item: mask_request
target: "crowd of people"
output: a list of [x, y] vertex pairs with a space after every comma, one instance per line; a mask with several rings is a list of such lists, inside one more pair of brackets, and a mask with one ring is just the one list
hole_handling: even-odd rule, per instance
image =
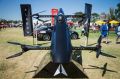
[[[92, 33], [93, 31], [94, 33], [98, 31], [100, 31], [101, 37], [102, 35], [102, 40], [106, 39], [104, 40], [106, 41], [102, 41], [107, 44], [109, 43], [108, 37], [109, 35], [109, 32], [111, 28], [114, 29], [116, 36], [116, 43], [120, 43], [118, 41], [120, 37], [120, 23], [116, 25], [112, 25], [109, 23], [104, 23], [100, 25], [96, 25], [94, 22], [90, 27], [92, 29]], [[84, 27], [86, 26], [84, 24], [83, 27], [81, 30], [81, 36], [84, 35], [85, 29]]]
[[4, 23], [0, 23], [0, 31], [6, 29], [7, 28], [18, 27], [22, 27], [22, 24], [9, 24], [5, 23], [7, 24]]
[[[108, 44], [109, 43], [108, 38], [110, 27], [108, 23], [104, 23], [106, 24], [102, 24], [100, 28], [100, 32], [103, 39], [104, 37], [106, 39], [105, 43]], [[118, 43], [118, 39], [120, 38], [120, 22], [118, 25], [114, 27], [116, 36], [117, 36], [116, 39], [116, 43]]]

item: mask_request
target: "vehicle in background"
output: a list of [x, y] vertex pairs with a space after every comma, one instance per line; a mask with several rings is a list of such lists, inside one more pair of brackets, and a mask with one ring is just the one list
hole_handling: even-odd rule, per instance
[[[41, 25], [43, 26], [40, 26], [36, 28], [34, 28], [34, 31], [38, 31], [37, 32], [37, 39], [39, 40], [50, 41], [52, 36], [53, 27], [49, 26]], [[79, 34], [75, 31], [70, 30], [69, 32], [70, 32], [71, 39], [78, 39], [79, 38]], [[36, 32], [34, 32], [34, 33], [35, 33]]]

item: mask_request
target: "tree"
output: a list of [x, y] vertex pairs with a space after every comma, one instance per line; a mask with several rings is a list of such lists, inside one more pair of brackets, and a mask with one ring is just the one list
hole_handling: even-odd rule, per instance
[[115, 8], [116, 19], [120, 21], [120, 3], [118, 3], [117, 6], [116, 10]]
[[82, 12], [76, 12], [75, 15], [82, 15], [84, 13]]
[[4, 23], [4, 24], [8, 23], [7, 20], [3, 19], [2, 20], [1, 18], [0, 23]]
[[[81, 18], [72, 18], [72, 21], [75, 22], [79, 21]], [[83, 12], [75, 12], [74, 16], [75, 15], [83, 15]]]
[[14, 21], [12, 20], [8, 20], [8, 23], [12, 23]]
[[92, 13], [91, 16], [91, 21], [94, 22], [98, 19], [99, 19], [99, 14], [97, 13]]
[[107, 13], [103, 12], [100, 14], [100, 19], [102, 20], [106, 20], [107, 15], [105, 14]]
[[114, 20], [116, 20], [116, 18], [115, 15], [116, 17], [115, 10], [114, 8], [110, 8], [109, 11], [109, 19]]

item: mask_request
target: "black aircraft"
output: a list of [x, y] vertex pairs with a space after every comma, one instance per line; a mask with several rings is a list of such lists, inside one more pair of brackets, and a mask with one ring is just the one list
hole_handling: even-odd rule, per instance
[[[101, 51], [101, 35], [99, 38], [97, 42], [97, 45], [92, 47], [90, 46], [79, 46], [73, 47], [71, 43], [71, 40], [68, 27], [67, 22], [67, 18], [70, 17], [79, 17], [83, 19], [87, 19], [85, 18], [89, 15], [86, 14], [82, 15], [75, 15], [77, 16], [71, 15], [64, 15], [64, 13], [62, 9], [63, 8], [60, 8], [58, 14], [53, 16], [54, 15], [43, 15], [35, 14], [31, 15], [30, 10], [28, 10], [27, 14], [30, 14], [28, 15], [24, 14], [25, 12], [22, 13], [22, 18], [23, 16], [22, 20], [24, 21], [23, 24], [23, 28], [24, 32], [28, 33], [29, 35], [29, 31], [28, 27], [26, 30], [26, 27], [31, 26], [32, 26], [31, 23], [30, 18], [33, 17], [38, 17], [36, 18], [45, 17], [53, 17], [55, 18], [55, 22], [54, 27], [52, 34], [51, 46], [45, 47], [38, 45], [37, 46], [31, 45], [27, 45], [14, 42], [8, 42], [8, 43], [17, 45], [21, 45], [22, 52], [19, 53], [11, 56], [7, 57], [7, 59], [19, 56], [26, 52], [30, 50], [51, 50], [51, 54], [52, 62], [53, 64], [57, 64], [57, 67], [54, 72], [53, 70], [54, 73], [51, 73], [53, 77], [61, 77], [61, 74], [65, 76], [63, 77], [70, 77], [70, 74], [67, 73], [70, 73], [66, 70], [65, 70], [67, 67], [68, 65], [66, 65], [67, 64], [69, 64], [71, 61], [72, 51], [75, 50], [92, 50], [96, 51], [96, 57], [98, 58]], [[84, 6], [87, 6], [86, 11], [90, 11], [90, 10], [92, 6], [91, 4], [87, 4]], [[27, 11], [26, 10], [25, 8], [24, 10], [22, 6], [26, 6], [29, 4], [22, 4], [21, 7], [22, 8], [21, 11], [23, 10]], [[65, 63], [66, 66], [65, 68], [64, 65]], [[50, 72], [49, 70], [46, 71]], [[28, 32], [25, 31], [27, 30]], [[26, 35], [28, 34], [23, 34]], [[90, 15], [89, 16], [90, 18]]]

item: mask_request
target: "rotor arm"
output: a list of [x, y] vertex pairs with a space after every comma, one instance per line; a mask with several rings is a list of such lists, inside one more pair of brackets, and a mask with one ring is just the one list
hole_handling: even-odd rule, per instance
[[96, 47], [92, 47], [86, 46], [88, 47], [81, 46], [79, 47], [73, 47], [72, 50], [96, 50], [98, 48]]
[[80, 15], [64, 15], [68, 18], [85, 18], [86, 15], [84, 14]]
[[45, 47], [37, 46], [25, 45], [21, 47], [23, 48], [21, 49], [26, 50], [50, 50], [50, 47]]
[[[56, 17], [58, 15], [44, 15], [34, 14], [31, 16], [37, 19], [42, 18], [47, 18]], [[85, 14], [84, 14], [80, 15], [63, 15], [67, 18], [81, 18], [82, 22], [83, 20], [86, 16]]]
[[13, 55], [6, 57], [6, 59], [8, 59], [16, 57], [23, 55], [23, 53], [25, 53], [30, 50], [49, 50], [51, 48], [49, 47], [45, 47], [35, 46], [25, 45], [21, 45], [21, 47], [22, 51]]
[[101, 52], [101, 46], [97, 45], [93, 47], [86, 46], [88, 47], [81, 46], [79, 47], [73, 47], [72, 50], [91, 50], [96, 51], [96, 58], [98, 58]]
[[23, 53], [25, 53], [30, 50], [50, 50], [50, 47], [43, 47], [39, 46], [27, 45], [15, 42], [7, 42], [14, 45], [20, 45], [22, 50], [22, 51], [13, 55], [6, 57], [6, 59], [8, 59], [16, 57], [23, 55]]

